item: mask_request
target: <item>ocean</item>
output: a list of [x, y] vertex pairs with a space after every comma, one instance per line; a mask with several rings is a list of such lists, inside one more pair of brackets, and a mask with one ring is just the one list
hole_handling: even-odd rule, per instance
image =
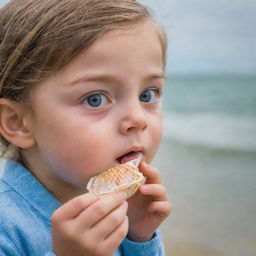
[[165, 122], [164, 129], [164, 138], [157, 156], [153, 164], [159, 168], [162, 173], [164, 183], [167, 187], [170, 199], [173, 205], [173, 212], [161, 228], [167, 250], [167, 256], [189, 255], [220, 256], [251, 256], [256, 255], [256, 77], [250, 76], [233, 76], [208, 76], [174, 77], [166, 80], [166, 88], [164, 94]]

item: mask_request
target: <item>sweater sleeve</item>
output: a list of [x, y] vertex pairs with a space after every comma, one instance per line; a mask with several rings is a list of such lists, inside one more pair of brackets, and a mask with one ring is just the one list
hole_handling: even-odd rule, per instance
[[[17, 248], [14, 243], [5, 237], [4, 236], [0, 236], [0, 255], [3, 256], [16, 256], [27, 255], [26, 252], [21, 251], [21, 249]], [[56, 256], [55, 254], [51, 252], [47, 252], [44, 256]]]
[[17, 248], [15, 248], [13, 244], [7, 239], [4, 238], [6, 237], [0, 236], [0, 255], [3, 256], [11, 256], [9, 255], [15, 256], [19, 256], [20, 254]]
[[153, 237], [150, 241], [144, 242], [136, 242], [132, 241], [127, 238], [122, 242], [122, 256], [149, 256], [147, 255], [154, 256], [163, 256], [165, 255], [164, 251], [164, 247], [162, 242], [161, 240], [161, 236], [159, 231], [156, 231]]

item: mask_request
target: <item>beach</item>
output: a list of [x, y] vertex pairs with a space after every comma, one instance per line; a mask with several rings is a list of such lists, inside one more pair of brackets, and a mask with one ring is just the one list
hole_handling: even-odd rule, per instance
[[173, 212], [166, 222], [161, 227], [166, 246], [168, 250], [167, 255], [186, 255], [185, 252], [189, 252], [189, 255], [200, 255], [251, 256], [255, 254], [256, 250], [256, 224], [255, 220], [256, 206], [255, 170], [256, 162], [255, 155], [248, 153], [243, 154], [236, 152], [218, 152], [218, 150], [210, 150], [198, 147], [185, 147], [184, 145], [163, 143], [159, 152], [159, 156], [154, 163], [162, 172], [164, 182], [168, 190], [170, 199], [173, 204]]
[[165, 123], [164, 138], [157, 156], [153, 163], [162, 172], [164, 184], [166, 185], [173, 208], [172, 214], [161, 227], [162, 232], [165, 243], [167, 256], [189, 255], [220, 256], [251, 256], [256, 254], [256, 136], [256, 79], [252, 78], [196, 77], [192, 78], [182, 78], [167, 80], [165, 96]]

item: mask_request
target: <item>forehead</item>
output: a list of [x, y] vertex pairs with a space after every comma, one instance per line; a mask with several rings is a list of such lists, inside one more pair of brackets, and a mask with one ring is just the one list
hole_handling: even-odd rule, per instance
[[103, 33], [102, 36], [97, 40], [103, 39], [107, 39], [112, 37], [127, 36], [132, 36], [130, 37], [141, 35], [145, 36], [158, 38], [158, 29], [156, 25], [153, 21], [149, 20], [145, 21], [142, 21], [138, 23], [130, 24], [126, 26], [122, 25], [109, 30]]
[[63, 68], [51, 76], [58, 84], [72, 84], [83, 79], [88, 80], [97, 77], [111, 77], [116, 80], [130, 82], [128, 81], [139, 79], [146, 79], [146, 77], [154, 76], [163, 77], [163, 63], [162, 59], [163, 55], [160, 41], [155, 27], [150, 22], [126, 28], [119, 28], [106, 32], [87, 48], [82, 50], [74, 59]]
[[111, 30], [106, 32], [94, 42], [92, 47], [89, 48], [91, 48], [95, 47], [96, 48], [99, 44], [103, 46], [108, 47], [113, 44], [114, 41], [117, 46], [121, 46], [115, 50], [121, 49], [125, 50], [123, 44], [124, 42], [129, 43], [129, 45], [134, 47], [141, 46], [141, 51], [143, 51], [143, 47], [144, 45], [148, 45], [152, 43], [158, 48], [161, 47], [161, 42], [159, 36], [159, 32], [156, 27], [154, 23], [150, 21], [146, 21], [146, 22], [137, 23], [126, 27], [122, 27]]
[[[89, 67], [96, 65], [104, 64], [105, 60], [107, 62], [111, 61], [113, 63], [119, 64], [119, 67], [127, 65], [129, 60], [136, 60], [142, 64], [147, 64], [154, 63], [163, 66], [162, 60], [163, 58], [163, 54], [160, 40], [156, 29], [151, 22], [146, 22], [135, 26], [131, 26], [127, 28], [120, 28], [109, 31], [105, 33], [100, 37], [91, 45], [87, 48], [81, 51], [71, 62], [87, 66], [89, 63]], [[125, 57], [128, 59], [123, 63]]]

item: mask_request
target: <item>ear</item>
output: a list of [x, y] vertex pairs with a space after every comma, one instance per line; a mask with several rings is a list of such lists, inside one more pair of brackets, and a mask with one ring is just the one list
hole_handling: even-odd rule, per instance
[[28, 122], [29, 114], [28, 110], [25, 106], [20, 103], [14, 102], [10, 100], [6, 99], [0, 99], [0, 133], [6, 140], [20, 148], [27, 148], [32, 147], [35, 143], [35, 141], [32, 133], [28, 126]]

